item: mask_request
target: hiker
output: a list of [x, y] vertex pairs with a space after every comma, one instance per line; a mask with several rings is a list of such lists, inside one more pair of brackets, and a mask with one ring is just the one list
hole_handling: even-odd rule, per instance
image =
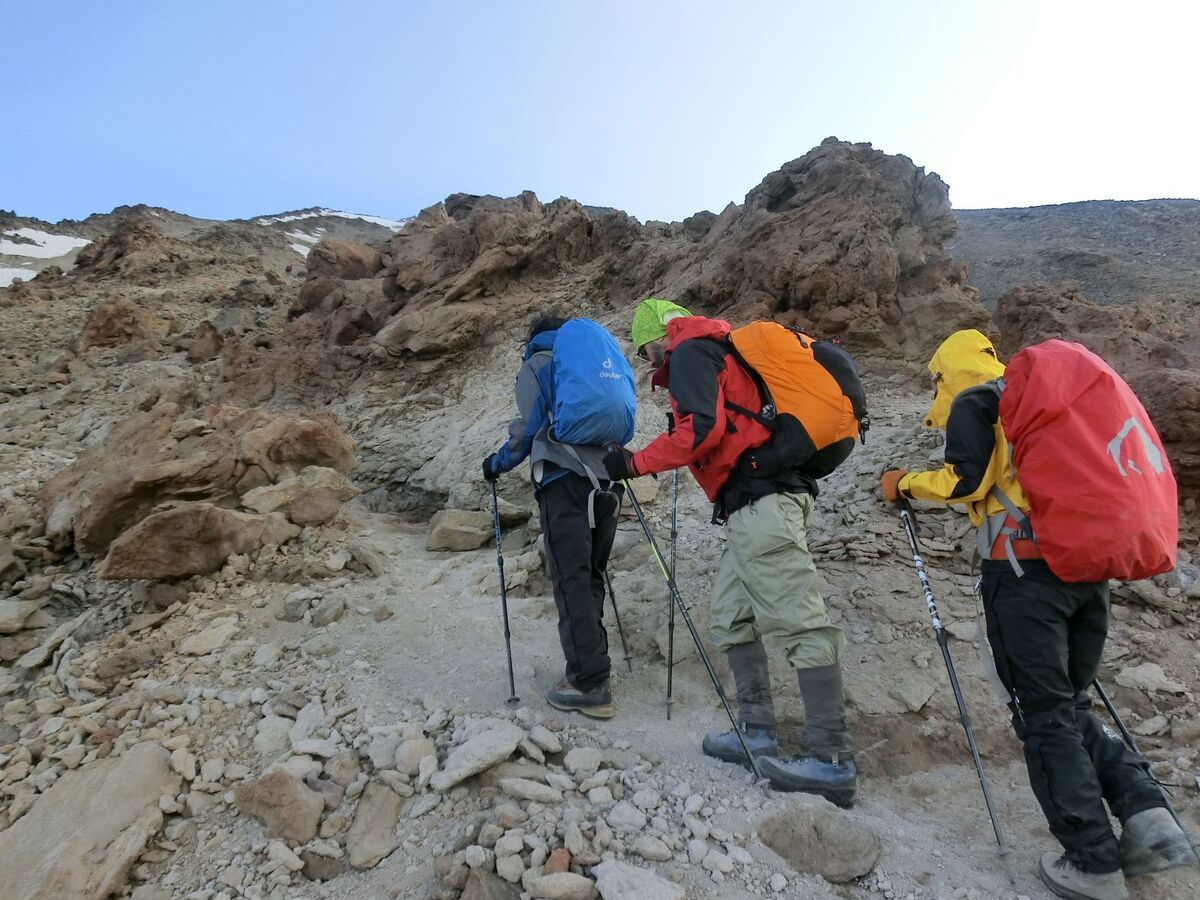
[[[638, 305], [632, 323], [632, 338], [638, 354], [656, 370], [651, 385], [668, 389], [673, 419], [668, 431], [637, 452], [613, 448], [604, 460], [609, 475], [615, 481], [688, 466], [714, 506], [714, 523], [725, 523], [726, 545], [710, 599], [709, 639], [726, 654], [735, 680], [740, 731], [763, 774], [780, 790], [816, 792], [844, 806], [853, 802], [857, 772], [845, 716], [841, 666], [842, 634], [828, 616], [805, 535], [813, 514], [816, 480], [801, 467], [784, 467], [769, 478], [752, 477], [744, 457], [768, 444], [773, 432], [752, 413], [761, 408], [764, 400], [754, 377], [732, 351], [728, 322], [693, 315], [670, 301], [650, 297]], [[781, 647], [797, 675], [804, 704], [808, 755], [780, 759], [764, 639]], [[701, 742], [704, 754], [749, 767], [736, 732], [710, 732]]]
[[[989, 640], [998, 675], [1010, 697], [1013, 727], [1023, 746], [1031, 786], [1064, 853], [1045, 853], [1040, 860], [1040, 877], [1060, 897], [1111, 900], [1128, 897], [1124, 877], [1187, 863], [1191, 852], [1187, 839], [1165, 806], [1164, 796], [1144, 761], [1090, 712], [1089, 686], [1098, 673], [1109, 621], [1108, 580], [1064, 582], [1051, 571], [1029, 523], [1030, 503], [1018, 480], [1000, 416], [1000, 379], [1007, 372], [987, 337], [973, 329], [950, 334], [930, 360], [934, 397], [924, 425], [946, 431], [945, 466], [936, 470], [912, 473], [897, 467], [881, 475], [882, 496], [893, 503], [904, 497], [929, 502], [965, 504], [972, 523], [981, 530], [981, 589]], [[1111, 828], [1104, 801], [1123, 825], [1119, 843]], [[1065, 368], [1048, 376], [1060, 382], [1069, 376]], [[1049, 463], [1062, 466], [1060, 456]]]
[[[510, 424], [508, 441], [483, 461], [483, 475], [490, 482], [528, 458], [545, 544], [545, 554], [557, 606], [559, 637], [566, 663], [564, 680], [546, 692], [546, 701], [559, 710], [580, 712], [592, 718], [610, 718], [614, 715], [607, 636], [603, 621], [605, 574], [616, 531], [623, 487], [607, 480], [603, 464], [605, 434], [633, 435], [634, 393], [632, 374], [614, 339], [596, 323], [544, 314], [532, 323], [515, 389], [519, 416]], [[606, 355], [587, 372], [606, 373], [598, 383], [602, 398], [612, 405], [611, 391], [618, 391], [618, 409], [591, 408], [589, 398], [579, 396], [578, 382], [563, 388], [561, 378], [572, 369], [573, 360], [560, 360], [564, 332], [585, 350], [600, 348]], [[597, 444], [563, 442], [557, 438], [569, 429], [584, 435], [594, 427]], [[565, 400], [566, 413], [590, 412], [590, 419], [577, 424], [563, 420], [563, 405], [555, 422], [556, 401]], [[610, 417], [620, 419], [613, 432]], [[574, 391], [565, 398], [556, 395], [565, 391]]]

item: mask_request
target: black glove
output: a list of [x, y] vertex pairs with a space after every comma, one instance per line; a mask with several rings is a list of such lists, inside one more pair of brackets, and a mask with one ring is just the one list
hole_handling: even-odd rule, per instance
[[490, 482], [496, 480], [499, 474], [495, 469], [494, 464], [496, 454], [491, 454], [482, 462], [482, 469], [485, 480]]
[[607, 452], [603, 459], [603, 464], [610, 479], [614, 481], [619, 481], [630, 478], [637, 477], [637, 472], [633, 462], [633, 454], [625, 448], [615, 447]]

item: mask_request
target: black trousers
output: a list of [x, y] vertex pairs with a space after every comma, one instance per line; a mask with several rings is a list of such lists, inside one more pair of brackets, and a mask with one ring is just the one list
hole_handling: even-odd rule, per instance
[[603, 622], [605, 591], [604, 574], [616, 533], [621, 485], [612, 486], [613, 493], [597, 493], [594, 498], [595, 528], [589, 525], [589, 499], [594, 487], [589, 479], [569, 471], [537, 490], [542, 531], [545, 537], [546, 555], [559, 617], [559, 637], [566, 662], [565, 673], [567, 680], [581, 691], [590, 691], [609, 677], [611, 667], [607, 635]]
[[1043, 561], [1022, 561], [1026, 574], [1019, 579], [1006, 562], [984, 562], [982, 590], [988, 633], [1000, 677], [1012, 696], [1013, 726], [1023, 745], [1031, 785], [1053, 833], [1065, 849], [1067, 858], [1081, 870], [1102, 873], [1119, 869], [1119, 849], [1104, 802], [1122, 823], [1137, 812], [1166, 805], [1160, 788], [1155, 783], [1146, 762], [1127, 748], [1120, 736], [1091, 713], [1088, 686], [1097, 675], [1107, 635], [1109, 615], [1108, 583], [1067, 583], [1058, 579]]

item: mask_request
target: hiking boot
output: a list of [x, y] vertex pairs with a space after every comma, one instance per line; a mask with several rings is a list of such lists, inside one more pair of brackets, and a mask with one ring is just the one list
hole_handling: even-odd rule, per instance
[[559, 710], [580, 712], [586, 716], [599, 719], [612, 718], [615, 713], [610, 685], [607, 680], [589, 691], [581, 691], [565, 680], [545, 693], [545, 698], [550, 705]]
[[1045, 885], [1056, 895], [1073, 900], [1128, 900], [1129, 895], [1121, 869], [1107, 873], [1093, 873], [1081, 871], [1065, 857], [1053, 852], [1047, 852], [1040, 858], [1039, 873]]
[[851, 759], [834, 762], [817, 757], [801, 755], [785, 759], [769, 756], [759, 760], [760, 771], [777, 790], [788, 792], [801, 792], [819, 795], [844, 808], [851, 806], [856, 792], [857, 770], [855, 762]]
[[1187, 836], [1166, 808], [1158, 807], [1145, 810], [1130, 817], [1124, 824], [1120, 840], [1121, 866], [1126, 876], [1134, 876], [1177, 867], [1198, 864], [1197, 856]]
[[[702, 750], [705, 755], [724, 761], [739, 764], [748, 770], [751, 769], [737, 734], [732, 730], [724, 732], [708, 732], [702, 742]], [[755, 758], [766, 755], [773, 756], [778, 754], [778, 748], [774, 728], [743, 723], [741, 727], [741, 732], [747, 747]]]

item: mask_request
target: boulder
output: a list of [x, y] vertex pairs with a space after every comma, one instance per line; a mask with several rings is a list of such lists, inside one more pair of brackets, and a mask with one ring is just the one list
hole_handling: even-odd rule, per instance
[[205, 320], [193, 330], [186, 354], [186, 358], [189, 362], [196, 363], [204, 362], [217, 358], [220, 354], [224, 342], [224, 338], [211, 321]]
[[[107, 439], [46, 482], [39, 495], [48, 535], [59, 547], [72, 543], [83, 556], [99, 556], [118, 535], [153, 512], [161, 503], [178, 499], [228, 502], [252, 489], [286, 479], [309, 466], [323, 466], [347, 473], [355, 466], [354, 447], [331, 415], [268, 412], [231, 407], [209, 407], [201, 419], [181, 415], [180, 406], [167, 401], [115, 424]], [[206, 428], [190, 427], [173, 433], [180, 418], [206, 423]]]
[[494, 536], [494, 525], [492, 517], [486, 512], [454, 509], [446, 509], [435, 513], [430, 523], [430, 528], [426, 543], [426, 549], [432, 551], [464, 551], [477, 549], [488, 543]]
[[383, 268], [382, 256], [380, 251], [366, 245], [346, 240], [326, 239], [321, 241], [310, 250], [305, 263], [309, 278], [331, 277], [349, 280], [371, 278]]
[[788, 862], [798, 873], [819, 875], [831, 883], [845, 883], [870, 873], [881, 853], [880, 840], [873, 832], [849, 819], [831, 804], [797, 799], [784, 808], [767, 816], [758, 826], [758, 833], [763, 842]]
[[301, 526], [324, 524], [335, 516], [344, 502], [358, 495], [359, 490], [336, 469], [320, 466], [309, 466], [296, 475], [284, 479], [276, 484], [253, 489], [242, 496], [241, 502], [244, 507], [263, 514], [279, 511], [290, 521]]
[[318, 823], [325, 804], [321, 795], [311, 790], [300, 780], [284, 771], [275, 771], [255, 781], [238, 784], [234, 790], [234, 805], [243, 813], [254, 816], [264, 823], [268, 837], [284, 839], [294, 844], [305, 844], [316, 836]]
[[0, 634], [11, 634], [20, 631], [26, 627], [25, 622], [50, 599], [48, 595], [32, 600], [8, 599], [0, 600]]
[[139, 307], [122, 297], [105, 301], [89, 314], [78, 341], [78, 348], [81, 353], [92, 348], [116, 347], [134, 341], [165, 335], [166, 329], [164, 324], [154, 319]]
[[507, 759], [525, 737], [523, 729], [511, 723], [498, 720], [489, 720], [491, 725], [473, 736], [452, 751], [447, 757], [442, 770], [434, 774], [430, 780], [430, 787], [436, 791], [443, 792], [469, 777], [483, 771]]
[[120, 536], [111, 546], [99, 573], [104, 579], [155, 579], [205, 574], [217, 571], [231, 554], [249, 554], [266, 545], [280, 545], [297, 536], [301, 529], [291, 524], [279, 513], [262, 516], [233, 511], [205, 503], [189, 503], [148, 517]]
[[684, 888], [660, 877], [651, 871], [615, 860], [606, 860], [592, 869], [593, 873], [596, 877], [596, 887], [604, 900], [683, 900], [686, 896]]
[[394, 833], [405, 800], [381, 782], [370, 782], [359, 801], [346, 843], [350, 865], [357, 869], [372, 868], [396, 849], [399, 845]]
[[69, 771], [40, 796], [29, 811], [6, 831], [0, 832], [0, 868], [4, 900], [99, 900], [121, 894], [129, 871], [161, 826], [164, 817], [159, 808], [159, 795], [168, 790], [170, 753], [157, 744], [142, 742], [119, 757], [110, 757], [76, 771]]

